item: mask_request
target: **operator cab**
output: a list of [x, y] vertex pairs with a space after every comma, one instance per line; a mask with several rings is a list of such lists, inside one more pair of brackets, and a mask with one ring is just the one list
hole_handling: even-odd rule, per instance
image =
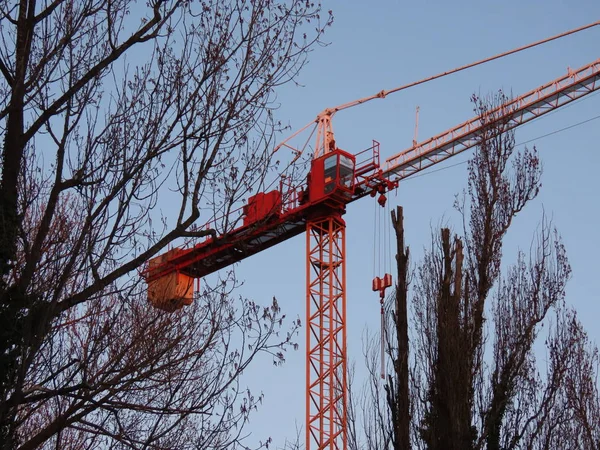
[[355, 157], [352, 155], [340, 149], [336, 149], [312, 161], [311, 170], [308, 183], [309, 191], [309, 201], [314, 202], [329, 197], [338, 202], [346, 203], [352, 196], [354, 192]]

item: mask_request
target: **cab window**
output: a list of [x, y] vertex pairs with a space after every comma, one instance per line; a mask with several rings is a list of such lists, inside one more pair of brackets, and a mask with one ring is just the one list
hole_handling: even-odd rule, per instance
[[324, 193], [326, 194], [331, 192], [334, 188], [336, 183], [337, 173], [337, 155], [332, 155], [325, 159], [324, 164], [324, 180], [325, 184]]
[[351, 158], [343, 155], [339, 155], [339, 170], [340, 184], [347, 188], [352, 188], [354, 179], [354, 163]]

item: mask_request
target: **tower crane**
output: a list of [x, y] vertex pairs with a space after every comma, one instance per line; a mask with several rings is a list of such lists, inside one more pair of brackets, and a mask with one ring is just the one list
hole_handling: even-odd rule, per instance
[[[331, 125], [331, 118], [335, 112], [390, 94], [410, 85], [323, 111], [316, 119], [317, 143], [305, 181], [300, 186], [287, 186], [282, 182], [279, 188], [253, 195], [240, 210], [242, 221], [240, 226], [220, 236], [211, 236], [189, 248], [175, 248], [150, 260], [144, 273], [148, 286], [148, 299], [153, 306], [170, 312], [191, 303], [193, 296], [193, 280], [204, 277], [302, 233], [306, 232], [306, 287], [307, 291], [306, 326], [306, 450], [347, 450], [347, 389], [345, 259], [345, 223], [343, 218], [347, 205], [365, 196], [377, 197], [380, 204], [385, 203], [387, 192], [398, 187], [400, 181], [475, 146], [483, 128], [501, 122], [504, 130], [512, 129], [600, 89], [600, 58], [489, 111], [487, 118], [476, 117], [439, 134], [381, 161], [379, 143], [375, 141], [369, 149], [353, 153], [337, 147]], [[381, 291], [391, 286], [391, 276], [374, 279], [373, 289]], [[557, 38], [556, 36], [504, 54], [508, 54]], [[497, 56], [457, 69], [453, 72], [491, 60]], [[295, 149], [286, 141], [278, 147], [290, 147], [299, 154], [302, 150]], [[596, 23], [576, 30], [600, 24]]]

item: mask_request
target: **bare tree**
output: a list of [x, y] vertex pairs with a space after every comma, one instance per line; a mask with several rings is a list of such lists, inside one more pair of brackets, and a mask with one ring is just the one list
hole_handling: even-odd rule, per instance
[[[47, 339], [40, 349], [30, 371], [15, 425], [22, 438], [21, 448], [98, 448], [103, 446], [121, 448], [188, 448], [221, 449], [236, 448], [251, 412], [259, 406], [263, 395], [256, 395], [239, 380], [243, 372], [259, 352], [270, 352], [275, 365], [283, 363], [285, 350], [292, 345], [293, 328], [277, 340], [283, 317], [275, 300], [267, 309], [245, 299], [237, 299], [219, 292], [205, 292], [202, 300], [175, 314], [164, 314], [150, 308], [133, 293], [118, 292], [108, 298], [92, 301], [82, 314], [72, 310], [53, 326], [51, 339]], [[269, 442], [269, 436], [261, 436], [263, 445]]]
[[[228, 389], [255, 353], [289, 341], [287, 336], [272, 340], [282, 317], [275, 303], [263, 310], [245, 300], [229, 303], [233, 282], [224, 279], [182, 317], [168, 318], [144, 311], [138, 273], [146, 261], [175, 241], [226, 232], [236, 225], [234, 211], [248, 191], [262, 188], [276, 162], [271, 159], [271, 142], [279, 126], [273, 115], [275, 88], [293, 80], [332, 19], [331, 13], [322, 15], [321, 5], [301, 1], [245, 0], [192, 2], [180, 0], [133, 1], [129, 0], [22, 0], [18, 2], [0, 1], [0, 128], [3, 138], [0, 198], [0, 438], [4, 448], [64, 447], [87, 448], [106, 441], [108, 447], [221, 448], [234, 442], [257, 398], [241, 399], [242, 389]], [[243, 410], [233, 412], [232, 405], [244, 403]], [[190, 382], [198, 391], [190, 395]], [[210, 230], [200, 227], [211, 220]]]
[[301, 450], [305, 448], [303, 441], [302, 427], [297, 426], [296, 427], [296, 434], [293, 439], [286, 439], [284, 443], [283, 447], [278, 447], [279, 450]]
[[[498, 116], [508, 99], [501, 92], [489, 99], [473, 98], [475, 110], [483, 125], [476, 152], [469, 164], [468, 190], [455, 202], [464, 224], [462, 236], [452, 236], [451, 229], [443, 228], [417, 268], [412, 296], [410, 399], [391, 396], [394, 401], [382, 402], [382, 392], [398, 392], [398, 356], [408, 349], [408, 338], [401, 325], [409, 316], [403, 307], [405, 288], [388, 299], [387, 350], [390, 372], [383, 388], [372, 389], [377, 377], [371, 374], [365, 410], [380, 409], [366, 414], [365, 436], [376, 430], [384, 437], [397, 422], [385, 420], [401, 413], [411, 421], [400, 422], [411, 429], [411, 438], [399, 447], [389, 438], [380, 448], [470, 449], [573, 448], [573, 443], [580, 443], [579, 448], [597, 448], [599, 424], [588, 419], [598, 412], [597, 351], [590, 343], [575, 315], [565, 304], [565, 288], [571, 271], [561, 239], [544, 217], [529, 254], [519, 252], [516, 262], [502, 272], [502, 250], [505, 236], [515, 216], [538, 194], [541, 184], [541, 167], [536, 149], [515, 153], [514, 134], [507, 132], [508, 123]], [[402, 226], [395, 215], [393, 221], [398, 237], [399, 288], [406, 286], [407, 274]], [[549, 361], [544, 375], [533, 350], [544, 324], [551, 324], [545, 341]], [[374, 360], [367, 358], [367, 366], [373, 367]]]

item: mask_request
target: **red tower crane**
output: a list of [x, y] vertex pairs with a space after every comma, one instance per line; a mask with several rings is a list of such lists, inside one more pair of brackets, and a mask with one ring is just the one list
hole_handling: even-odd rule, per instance
[[[148, 285], [148, 299], [154, 306], [170, 312], [192, 302], [194, 278], [201, 278], [306, 231], [307, 306], [306, 311], [306, 450], [347, 450], [347, 391], [345, 257], [345, 223], [342, 217], [348, 204], [365, 196], [379, 196], [380, 203], [385, 203], [385, 192], [398, 187], [399, 181], [475, 146], [484, 122], [486, 127], [501, 121], [506, 129], [512, 129], [600, 89], [600, 59], [538, 88], [488, 112], [485, 121], [476, 117], [438, 135], [418, 143], [380, 163], [379, 144], [375, 140], [369, 149], [354, 154], [336, 147], [330, 119], [335, 112], [402, 89], [398, 88], [325, 111], [317, 117], [317, 144], [306, 180], [301, 186], [284, 186], [252, 196], [239, 212], [243, 218], [243, 225], [223, 235], [209, 237], [190, 248], [176, 248], [149, 261], [145, 274]], [[374, 289], [380, 290], [391, 284], [391, 279], [384, 277], [374, 282]], [[478, 62], [454, 71], [482, 63]]]

